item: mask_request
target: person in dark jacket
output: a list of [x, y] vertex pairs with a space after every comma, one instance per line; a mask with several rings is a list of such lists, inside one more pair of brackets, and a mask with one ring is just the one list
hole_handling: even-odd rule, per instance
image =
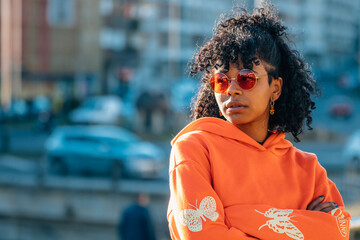
[[152, 221], [147, 206], [149, 203], [149, 196], [146, 194], [139, 194], [137, 198], [137, 202], [131, 205], [125, 209], [122, 215], [119, 226], [119, 235], [121, 240], [155, 240], [155, 233], [153, 227]]

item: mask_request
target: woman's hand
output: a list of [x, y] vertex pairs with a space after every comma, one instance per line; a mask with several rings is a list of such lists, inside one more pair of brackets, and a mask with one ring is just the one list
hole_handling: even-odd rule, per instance
[[328, 202], [320, 203], [324, 200], [324, 196], [319, 196], [319, 197], [315, 199], [307, 206], [307, 210], [315, 211], [319, 211], [326, 212], [326, 213], [332, 210], [337, 208], [338, 207], [336, 203], [334, 202]]

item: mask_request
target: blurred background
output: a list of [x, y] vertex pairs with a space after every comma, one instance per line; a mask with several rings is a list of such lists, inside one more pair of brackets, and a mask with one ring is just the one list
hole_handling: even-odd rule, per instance
[[[244, 5], [248, 10], [260, 5], [260, 0], [62, 0], [0, 0], [1, 101], [0, 122], [0, 238], [5, 240], [82, 239], [119, 239], [128, 207], [135, 203], [147, 209], [156, 239], [170, 239], [167, 227], [166, 213], [168, 198], [168, 159], [170, 151], [170, 141], [182, 127], [189, 122], [189, 106], [199, 82], [189, 76], [186, 67], [197, 48], [210, 38], [215, 21], [221, 13], [228, 13], [234, 5]], [[356, 221], [360, 215], [360, 103], [360, 0], [273, 0], [285, 25], [289, 27], [291, 45], [305, 57], [322, 89], [322, 95], [315, 99], [317, 107], [313, 115], [313, 130], [304, 132], [299, 143], [293, 144], [301, 149], [315, 153], [341, 192], [348, 210]], [[352, 239], [360, 239], [356, 232], [357, 221], [353, 222]], [[138, 200], [145, 195], [149, 201]]]

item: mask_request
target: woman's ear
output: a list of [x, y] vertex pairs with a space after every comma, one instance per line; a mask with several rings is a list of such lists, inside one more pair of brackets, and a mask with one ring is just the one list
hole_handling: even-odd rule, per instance
[[273, 87], [272, 98], [275, 102], [280, 96], [282, 91], [283, 79], [280, 77], [276, 79], [273, 79], [272, 83]]

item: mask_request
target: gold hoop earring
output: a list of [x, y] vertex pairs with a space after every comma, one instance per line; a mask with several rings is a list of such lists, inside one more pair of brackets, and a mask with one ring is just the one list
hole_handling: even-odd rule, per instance
[[271, 98], [270, 106], [270, 110], [269, 111], [270, 115], [274, 115], [275, 113], [274, 104], [275, 106], [275, 101], [271, 100], [273, 99]]
[[223, 116], [221, 111], [219, 109], [219, 114], [221, 118]]

